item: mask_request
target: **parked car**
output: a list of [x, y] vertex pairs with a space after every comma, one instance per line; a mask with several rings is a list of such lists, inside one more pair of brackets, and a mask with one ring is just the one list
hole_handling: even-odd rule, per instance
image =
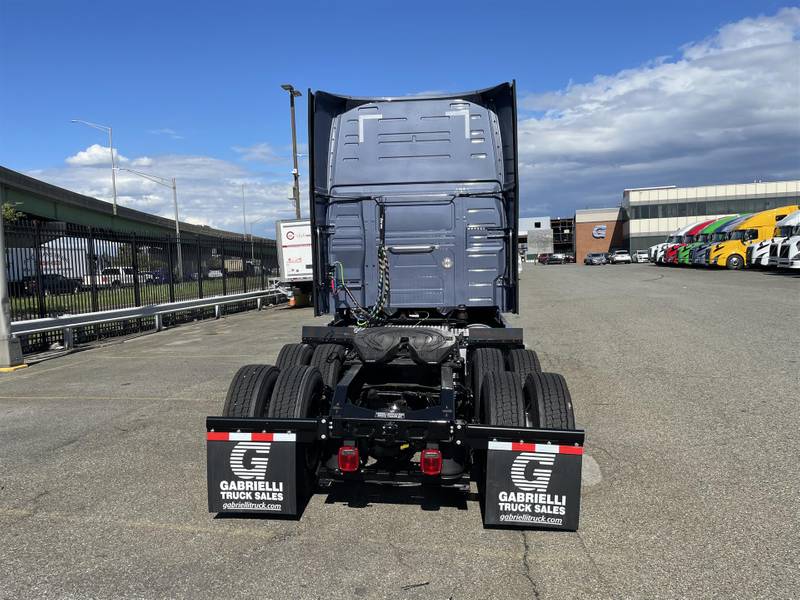
[[152, 283], [156, 284], [160, 284], [169, 283], [170, 279], [170, 274], [168, 270], [164, 269], [157, 269], [151, 272], [152, 279]]
[[607, 259], [605, 253], [588, 253], [584, 259], [584, 265], [603, 265], [607, 264]]
[[[109, 267], [101, 270], [99, 274], [94, 276], [97, 288], [132, 286], [137, 275], [132, 267]], [[138, 273], [138, 281], [140, 285], [153, 282], [153, 274], [147, 271]], [[86, 275], [83, 280], [83, 285], [86, 287], [91, 287], [93, 275]]]
[[609, 262], [612, 264], [625, 264], [623, 263], [631, 264], [632, 260], [630, 255], [627, 250], [616, 250], [612, 253], [611, 253]]
[[554, 253], [549, 256], [545, 264], [563, 264], [566, 262], [566, 258], [564, 254], [558, 253]]
[[[80, 292], [83, 286], [81, 279], [66, 277], [60, 274], [43, 274], [41, 278], [43, 293], [46, 295], [57, 294], [76, 293]], [[28, 278], [25, 284], [26, 293], [33, 295], [38, 294], [38, 283], [37, 278]]]
[[547, 264], [550, 254], [548, 253], [542, 253], [537, 256], [537, 262], [540, 264]]
[[575, 263], [576, 261], [575, 254], [573, 253], [566, 253], [565, 256], [565, 262], [568, 263]]
[[631, 257], [633, 262], [642, 263], [649, 262], [648, 250], [644, 249], [637, 249]]

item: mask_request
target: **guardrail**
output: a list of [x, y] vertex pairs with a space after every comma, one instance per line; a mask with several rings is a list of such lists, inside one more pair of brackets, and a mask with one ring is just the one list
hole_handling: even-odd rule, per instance
[[261, 310], [265, 297], [276, 301], [287, 296], [283, 290], [272, 289], [221, 296], [136, 307], [21, 321], [11, 322], [11, 333], [16, 336], [32, 334], [55, 330], [63, 330], [65, 348], [73, 347], [73, 328], [95, 325], [116, 321], [152, 317], [155, 321], [155, 331], [160, 331], [163, 327], [162, 315], [193, 309], [215, 307], [215, 319], [221, 316], [222, 305], [252, 300], [257, 301], [257, 309]]

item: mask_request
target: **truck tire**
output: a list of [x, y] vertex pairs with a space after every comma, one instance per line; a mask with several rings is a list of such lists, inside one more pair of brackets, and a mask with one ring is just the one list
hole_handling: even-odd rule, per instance
[[276, 361], [276, 367], [282, 370], [288, 367], [293, 366], [308, 365], [313, 355], [313, 348], [307, 344], [299, 343], [287, 344], [282, 347]]
[[315, 367], [319, 370], [322, 376], [324, 384], [329, 391], [333, 390], [338, 382], [346, 352], [343, 346], [336, 344], [321, 344], [315, 347], [309, 366]]
[[279, 372], [277, 368], [270, 365], [247, 365], [240, 368], [235, 375], [229, 387], [222, 414], [227, 417], [255, 417], [262, 418], [266, 416], [269, 403]]
[[505, 363], [501, 350], [494, 348], [478, 348], [473, 352], [471, 361], [472, 375], [472, 388], [475, 407], [475, 418], [480, 419], [482, 414], [481, 405], [481, 386], [484, 378], [487, 373], [493, 371], [505, 372]]
[[302, 418], [316, 416], [321, 404], [324, 384], [320, 371], [314, 367], [299, 365], [285, 367], [281, 370], [274, 387], [268, 409], [267, 416], [273, 418]]
[[744, 265], [744, 261], [742, 257], [737, 254], [733, 254], [727, 259], [726, 264], [727, 269], [732, 270], [737, 270], [742, 269]]
[[543, 429], [554, 429], [571, 430], [575, 429], [574, 413], [570, 394], [565, 380], [562, 375], [554, 373], [534, 373], [527, 376], [525, 383], [525, 393], [531, 426]]
[[525, 397], [522, 383], [516, 374], [503, 371], [490, 371], [485, 374], [481, 389], [481, 404], [485, 409], [485, 422], [490, 425], [521, 427], [526, 427]]
[[509, 370], [518, 374], [523, 383], [529, 374], [534, 373], [541, 373], [542, 371], [539, 359], [535, 351], [527, 349], [513, 349], [508, 354], [508, 364]]

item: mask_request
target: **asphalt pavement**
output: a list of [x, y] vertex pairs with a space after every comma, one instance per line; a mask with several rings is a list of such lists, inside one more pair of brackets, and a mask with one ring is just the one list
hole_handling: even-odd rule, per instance
[[577, 533], [483, 529], [475, 494], [444, 493], [424, 501], [415, 489], [362, 488], [350, 495], [338, 489], [315, 494], [300, 520], [213, 517], [206, 508], [204, 417], [219, 412], [231, 376], [244, 363], [273, 362], [282, 344], [297, 341], [301, 324], [315, 322], [310, 310], [271, 309], [202, 322], [78, 352], [0, 376], [0, 598], [250, 597], [271, 598], [791, 598], [800, 590], [798, 539], [800, 387], [800, 278], [790, 274], [693, 270], [651, 266], [525, 265], [521, 290], [522, 314], [508, 319], [525, 330], [526, 342], [539, 353], [544, 370], [562, 372], [570, 384], [578, 423], [587, 429], [581, 526]]

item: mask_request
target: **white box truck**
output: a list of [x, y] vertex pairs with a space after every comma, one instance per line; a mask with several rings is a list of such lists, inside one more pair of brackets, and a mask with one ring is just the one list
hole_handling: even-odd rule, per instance
[[309, 219], [294, 220], [284, 220], [276, 222], [276, 241], [281, 284], [291, 288], [290, 305], [295, 306], [308, 305], [312, 289], [313, 274], [311, 225]]

